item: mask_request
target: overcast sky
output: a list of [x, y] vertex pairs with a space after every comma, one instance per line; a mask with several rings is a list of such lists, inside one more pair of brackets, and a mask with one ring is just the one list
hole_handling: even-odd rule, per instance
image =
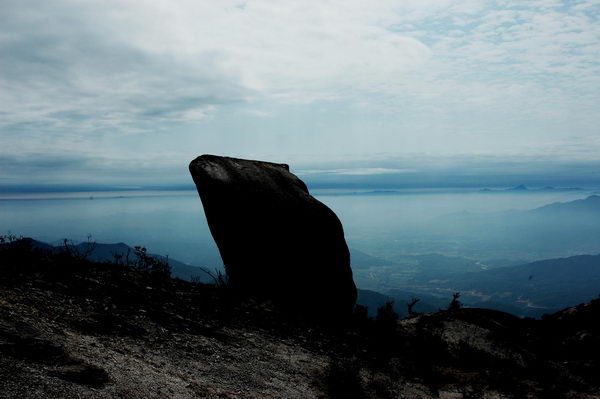
[[414, 176], [450, 173], [502, 176], [540, 174], [600, 178], [600, 0], [492, 0], [300, 1], [270, 0], [243, 1], [55, 0], [0, 0], [0, 184], [61, 183], [169, 184], [189, 182], [187, 163], [198, 155], [208, 153], [284, 162], [306, 179], [377, 175]]

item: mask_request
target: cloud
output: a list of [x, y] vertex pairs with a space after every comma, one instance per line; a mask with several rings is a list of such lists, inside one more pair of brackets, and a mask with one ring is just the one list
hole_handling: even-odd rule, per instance
[[242, 114], [249, 115], [254, 117], [263, 118], [267, 118], [272, 117], [272, 114], [271, 114], [267, 112], [256, 109], [250, 109], [242, 111]]
[[[176, 159], [183, 165], [200, 151], [289, 162], [298, 161], [304, 170], [316, 170], [323, 160], [352, 159], [354, 163], [328, 166], [331, 175], [371, 175], [376, 171], [413, 170], [413, 164], [403, 162], [400, 155], [414, 153], [433, 154], [432, 162], [442, 161], [447, 154], [551, 155], [562, 160], [595, 160], [600, 147], [598, 136], [600, 95], [600, 23], [600, 4], [596, 1], [531, 0], [519, 2], [503, 0], [383, 0], [367, 4], [361, 0], [290, 1], [286, 0], [243, 0], [155, 2], [136, 0], [56, 0], [52, 1], [4, 0], [0, 17], [0, 128], [2, 139], [1, 157], [19, 154], [18, 164], [35, 166], [35, 157], [44, 154], [50, 163], [38, 173], [65, 170], [59, 159], [79, 158], [82, 170], [116, 176], [109, 164], [131, 172], [146, 170], [174, 172]], [[396, 153], [391, 162], [374, 155], [384, 152]], [[4, 164], [0, 176], [9, 176], [10, 167]], [[363, 156], [380, 163], [361, 164]]]
[[363, 176], [376, 175], [397, 174], [414, 172], [415, 171], [412, 169], [384, 168], [376, 167], [370, 168], [350, 168], [328, 169], [317, 169], [301, 170], [297, 170], [297, 174], [302, 175], [313, 175], [317, 174], [338, 175]]
[[0, 76], [1, 93], [0, 102], [4, 113], [3, 124], [38, 121], [57, 126], [85, 125], [88, 129], [117, 126], [126, 130], [127, 125], [145, 118], [169, 122], [205, 118], [219, 105], [247, 101], [256, 96], [272, 96], [282, 101], [310, 101], [314, 99], [339, 97], [346, 90], [375, 90], [399, 73], [419, 65], [428, 54], [428, 49], [417, 40], [389, 31], [354, 2], [302, 3], [271, 1], [244, 3], [237, 1], [206, 2], [184, 1], [166, 3], [133, 1], [92, 1], [86, 2], [62, 0], [51, 2], [6, 1], [1, 18], [0, 55], [3, 60]]
[[58, 1], [51, 4], [25, 1], [9, 1], [4, 6], [0, 23], [3, 28], [0, 43], [0, 52], [3, 62], [0, 72], [0, 102], [5, 116], [1, 125], [38, 122], [57, 128], [77, 128], [81, 130], [118, 127], [127, 133], [127, 125], [146, 118], [158, 121], [201, 118], [207, 115], [215, 105], [244, 100], [249, 91], [241, 86], [236, 78], [218, 66], [220, 54], [207, 52], [198, 53], [193, 62], [178, 59], [167, 54], [154, 53], [123, 38], [125, 34], [105, 7], [97, 3], [97, 10], [89, 3]]
[[[600, 161], [592, 159], [576, 161], [569, 159], [559, 159], [549, 154], [534, 157], [522, 156], [505, 156], [486, 154], [458, 154], [445, 156], [426, 154], [380, 154], [367, 157], [363, 154], [340, 159], [290, 163], [291, 171], [296, 174], [312, 188], [353, 188], [452, 187], [505, 187], [521, 184], [536, 186], [583, 187], [592, 188], [600, 185]], [[138, 188], [159, 187], [173, 187], [193, 189], [193, 184], [187, 175], [187, 162], [182, 163], [177, 157], [161, 157], [129, 158], [113, 158], [91, 154], [81, 155], [51, 155], [43, 153], [24, 155], [0, 155], [0, 169], [4, 172], [0, 179], [0, 188], [7, 191], [40, 190], [48, 191], [74, 189], [82, 191], [98, 188], [106, 190], [117, 186], [121, 188], [134, 185]]]
[[543, 186], [547, 185], [567, 187], [580, 186], [590, 188], [597, 187], [600, 181], [600, 162], [597, 158], [577, 161], [569, 159], [559, 159], [549, 154], [534, 157], [528, 156], [508, 156], [485, 154], [459, 154], [443, 156], [427, 154], [407, 154], [403, 155], [382, 154], [371, 158], [324, 161], [318, 164], [311, 163], [312, 169], [307, 171], [298, 164], [292, 171], [299, 174], [311, 188], [344, 188], [351, 187], [374, 188], [431, 187], [505, 187], [523, 184], [534, 186]]
[[[599, 83], [595, 71], [599, 46], [597, 39], [600, 31], [594, 19], [599, 9], [590, 2], [529, 1], [524, 3], [445, 0], [397, 2], [386, 0], [367, 6], [361, 1], [297, 2], [268, 0], [252, 2], [229, 0], [214, 2], [184, 0], [176, 2], [58, 0], [51, 3], [13, 0], [3, 6], [0, 50], [3, 60], [0, 78], [5, 124], [37, 120], [62, 126], [71, 122], [90, 128], [109, 127], [136, 132], [128, 126], [149, 118], [161, 122], [197, 120], [212, 115], [219, 105], [269, 98], [282, 102], [306, 102], [352, 98], [365, 101], [365, 93], [377, 93], [388, 97], [374, 106], [396, 108], [405, 101], [421, 101], [425, 113], [431, 100], [496, 104], [510, 108], [515, 96], [514, 88], [520, 86], [522, 91], [539, 92], [536, 104], [526, 104], [535, 113], [550, 105], [548, 101], [573, 99], [573, 92], [591, 92], [589, 82]], [[554, 79], [538, 79], [540, 74]], [[554, 87], [558, 92], [547, 94]]]
[[5, 184], [12, 185], [16, 184], [47, 185], [83, 184], [89, 186], [101, 184], [177, 184], [186, 183], [187, 165], [183, 165], [174, 157], [166, 161], [163, 157], [125, 158], [119, 158], [90, 154], [74, 155], [39, 153], [30, 153], [17, 155], [0, 155], [0, 185]]

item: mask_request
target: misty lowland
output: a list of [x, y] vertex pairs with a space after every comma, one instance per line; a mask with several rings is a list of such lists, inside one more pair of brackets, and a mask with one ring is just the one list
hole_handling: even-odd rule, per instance
[[[461, 292], [461, 302], [470, 307], [484, 307], [535, 318], [593, 299], [600, 294], [600, 191], [585, 189], [533, 188], [516, 191], [509, 187], [492, 191], [477, 189], [448, 190], [310, 190], [319, 200], [330, 207], [341, 219], [350, 251], [353, 276], [360, 293], [359, 300], [369, 301], [371, 314], [387, 300], [394, 300], [396, 312], [406, 316], [406, 302], [415, 296], [420, 299], [414, 310], [432, 311], [445, 307], [454, 292]], [[153, 253], [169, 257], [174, 276], [188, 281], [193, 277], [209, 282], [206, 272], [224, 271], [223, 262], [208, 227], [202, 206], [195, 191], [132, 191], [117, 192], [28, 194], [19, 199], [3, 199], [2, 225], [10, 228], [12, 233], [59, 247], [64, 238], [84, 243], [90, 233], [97, 244], [89, 259], [110, 262], [116, 252], [123, 254], [137, 245], [144, 245]]]
[[304, 182], [282, 164], [206, 155], [189, 164], [198, 192], [158, 190], [101, 191], [10, 194], [2, 199], [2, 223], [16, 230], [1, 237], [0, 303], [4, 397], [264, 397], [307, 398], [594, 397], [599, 391], [597, 376], [600, 356], [600, 195], [587, 188], [525, 187], [418, 190], [382, 189], [316, 189], [313, 197]]

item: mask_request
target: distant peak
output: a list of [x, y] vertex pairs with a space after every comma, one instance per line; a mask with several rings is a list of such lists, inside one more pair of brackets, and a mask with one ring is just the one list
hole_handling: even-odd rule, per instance
[[520, 185], [507, 189], [509, 191], [526, 191], [529, 189], [524, 185]]

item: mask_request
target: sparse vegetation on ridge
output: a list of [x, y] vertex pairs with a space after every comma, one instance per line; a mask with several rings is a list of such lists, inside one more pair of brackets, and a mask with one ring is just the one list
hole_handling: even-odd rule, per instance
[[233, 290], [167, 278], [158, 279], [145, 270], [135, 270], [113, 262], [97, 263], [70, 256], [65, 252], [51, 253], [29, 247], [26, 240], [16, 240], [0, 248], [0, 339], [2, 344], [0, 397], [77, 397], [223, 397], [256, 398], [264, 396], [342, 398], [431, 398], [460, 393], [465, 397], [480, 397], [487, 394], [502, 398], [536, 397], [545, 398], [550, 390], [557, 397], [569, 397], [569, 391], [584, 395], [600, 392], [595, 377], [598, 366], [600, 301], [538, 321], [521, 319], [504, 313], [480, 309], [464, 309], [420, 315], [398, 322], [391, 304], [382, 308], [377, 319], [368, 319], [365, 307], [357, 307], [352, 319], [338, 327], [296, 317], [265, 302], [237, 296]]

